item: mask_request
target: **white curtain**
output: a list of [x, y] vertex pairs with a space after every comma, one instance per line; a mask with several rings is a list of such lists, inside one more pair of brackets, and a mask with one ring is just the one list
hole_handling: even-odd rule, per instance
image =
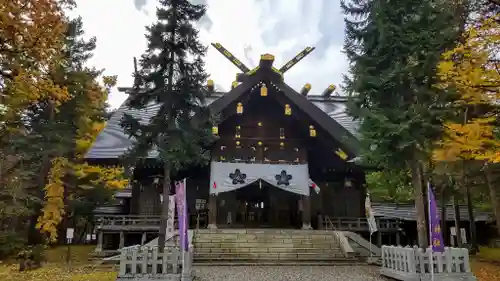
[[270, 184], [283, 190], [302, 195], [310, 195], [310, 190], [308, 182], [309, 178], [308, 165], [306, 164], [297, 165], [277, 164], [258, 164], [236, 163], [217, 162], [213, 161], [211, 164], [211, 179], [210, 194], [216, 194], [235, 190], [248, 185], [260, 179]]

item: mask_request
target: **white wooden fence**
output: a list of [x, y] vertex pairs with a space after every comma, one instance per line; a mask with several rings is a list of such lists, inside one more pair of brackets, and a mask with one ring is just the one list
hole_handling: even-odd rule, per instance
[[444, 253], [432, 253], [431, 248], [424, 250], [418, 247], [382, 246], [382, 263], [381, 274], [399, 280], [410, 281], [431, 280], [431, 270], [433, 270], [435, 281], [468, 280], [476, 280], [470, 269], [468, 250], [463, 248], [445, 248]]
[[[160, 254], [158, 246], [144, 246], [138, 247], [123, 248], [120, 257], [120, 266], [117, 281], [148, 281], [152, 280], [173, 281], [192, 281], [192, 269], [193, 253], [192, 248], [183, 254], [181, 250], [177, 247], [168, 246], [164, 248], [164, 252]], [[184, 268], [182, 267], [184, 259]]]

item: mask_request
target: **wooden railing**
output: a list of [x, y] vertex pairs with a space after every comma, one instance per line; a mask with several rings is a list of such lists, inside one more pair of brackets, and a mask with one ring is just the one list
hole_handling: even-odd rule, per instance
[[[143, 215], [108, 215], [106, 216], [100, 216], [96, 217], [96, 225], [98, 229], [105, 230], [158, 230], [161, 224], [161, 216]], [[208, 216], [206, 212], [201, 212], [197, 214], [190, 214], [190, 226], [198, 228], [204, 228], [208, 222], [207, 221]], [[174, 224], [177, 228], [177, 216], [175, 216], [175, 220]]]
[[[333, 230], [358, 231], [368, 231], [368, 224], [366, 218], [359, 218], [337, 217], [323, 216], [322, 219], [323, 228]], [[376, 220], [379, 231], [397, 231], [399, 224], [396, 220], [392, 219], [385, 219], [377, 218]]]
[[161, 216], [139, 215], [108, 215], [106, 216], [101, 216], [96, 218], [96, 224], [99, 229], [108, 230], [141, 229], [158, 229], [161, 223]]

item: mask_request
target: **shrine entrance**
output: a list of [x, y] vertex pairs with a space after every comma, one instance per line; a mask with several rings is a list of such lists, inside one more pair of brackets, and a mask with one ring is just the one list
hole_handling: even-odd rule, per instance
[[296, 194], [282, 190], [269, 184], [264, 181], [260, 180], [242, 188], [233, 191], [236, 205], [235, 215], [233, 225], [234, 227], [253, 228], [299, 228], [301, 225], [301, 215], [298, 208], [300, 196]]

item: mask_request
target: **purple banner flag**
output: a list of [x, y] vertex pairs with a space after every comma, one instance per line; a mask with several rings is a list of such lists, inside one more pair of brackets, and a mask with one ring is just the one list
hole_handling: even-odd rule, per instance
[[176, 198], [179, 230], [179, 237], [181, 248], [181, 250], [188, 251], [188, 247], [189, 243], [188, 238], [188, 216], [187, 212], [186, 193], [186, 181], [185, 179], [176, 183], [176, 195], [175, 193]]
[[444, 252], [444, 241], [442, 233], [439, 214], [437, 210], [437, 206], [434, 194], [433, 193], [430, 182], [428, 182], [428, 195], [429, 223], [430, 241], [431, 247], [433, 252]]

